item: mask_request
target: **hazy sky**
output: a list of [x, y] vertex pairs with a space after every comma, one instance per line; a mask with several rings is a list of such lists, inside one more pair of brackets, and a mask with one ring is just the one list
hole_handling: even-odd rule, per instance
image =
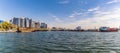
[[71, 28], [75, 28], [77, 26], [82, 26], [82, 28], [93, 28], [101, 26], [108, 26], [115, 27], [119, 27], [120, 23], [120, 0], [0, 0], [0, 19], [3, 20], [7, 20], [7, 21], [11, 19], [13, 17], [27, 17], [31, 18], [36, 21], [45, 22], [49, 25], [48, 26], [52, 27], [53, 26], [62, 27]]

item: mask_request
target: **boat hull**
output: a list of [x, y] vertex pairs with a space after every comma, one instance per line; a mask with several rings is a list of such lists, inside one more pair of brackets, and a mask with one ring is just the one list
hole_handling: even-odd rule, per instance
[[106, 27], [102, 27], [98, 29], [100, 30], [98, 31], [103, 32], [118, 32], [118, 29], [116, 28], [112, 28]]

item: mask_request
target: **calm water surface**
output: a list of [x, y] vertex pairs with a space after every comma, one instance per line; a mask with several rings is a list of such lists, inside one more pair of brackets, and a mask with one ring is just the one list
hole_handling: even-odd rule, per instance
[[59, 32], [61, 31], [54, 32], [50, 31], [48, 32], [41, 32], [25, 33], [0, 33], [0, 53], [120, 53], [120, 32], [107, 32], [109, 33], [103, 32]]

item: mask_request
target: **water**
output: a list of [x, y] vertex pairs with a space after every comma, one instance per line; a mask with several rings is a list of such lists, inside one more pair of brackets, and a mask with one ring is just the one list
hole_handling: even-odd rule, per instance
[[41, 32], [25, 33], [0, 33], [0, 53], [120, 53], [120, 32], [63, 32], [57, 31], [59, 32]]

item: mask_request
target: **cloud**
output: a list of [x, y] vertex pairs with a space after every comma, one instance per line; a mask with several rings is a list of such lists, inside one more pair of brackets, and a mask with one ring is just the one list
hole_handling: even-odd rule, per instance
[[56, 16], [57, 17], [54, 17], [55, 22], [61, 23], [64, 22], [63, 20]]
[[83, 13], [74, 11], [69, 17], [70, 18], [75, 18], [77, 16], [81, 15]]
[[50, 15], [54, 18], [56, 18], [58, 16], [52, 15]]
[[[84, 29], [95, 28], [95, 27], [99, 28], [100, 26], [104, 26], [115, 27], [119, 27], [120, 23], [120, 8], [115, 8], [111, 11], [102, 11], [98, 10], [94, 12], [93, 11], [94, 15], [93, 16], [85, 19], [76, 21], [72, 23], [70, 23], [70, 27], [72, 28], [76, 26], [83, 26]], [[98, 13], [95, 13], [96, 12]]]
[[59, 4], [67, 4], [71, 1], [67, 0], [62, 0], [64, 1], [60, 1]]
[[107, 4], [117, 3], [120, 2], [120, 0], [112, 0], [106, 3]]
[[99, 5], [98, 7], [92, 8], [87, 10], [90, 11], [96, 11], [100, 9]]
[[88, 2], [83, 0], [79, 0], [79, 2], [78, 0], [79, 4], [85, 4], [83, 5], [88, 4]]
[[63, 22], [63, 20], [61, 20], [61, 19], [56, 17], [55, 20], [57, 22]]
[[[100, 9], [103, 9], [100, 7], [95, 7], [97, 8], [91, 8], [95, 10], [92, 10], [88, 11], [88, 9], [86, 12], [82, 12], [84, 13], [74, 11], [69, 17], [66, 22], [65, 18], [64, 20], [63, 20], [56, 16], [52, 16], [55, 17], [56, 22], [51, 24], [54, 24], [54, 26], [63, 27], [74, 29], [75, 27], [80, 26], [84, 29], [91, 29], [98, 28], [102, 26], [115, 27], [119, 27], [120, 25], [120, 7], [111, 8], [111, 10], [104, 11]], [[68, 21], [72, 20], [69, 18], [76, 18], [78, 16], [79, 17], [80, 16], [85, 17], [84, 14], [86, 14], [86, 18], [82, 19], [83, 20], [79, 19], [81, 20], [78, 19], [71, 22]], [[93, 15], [89, 16], [89, 14], [90, 13]]]
[[50, 13], [48, 14], [53, 18], [55, 22], [63, 22], [63, 20], [62, 20], [58, 17]]

